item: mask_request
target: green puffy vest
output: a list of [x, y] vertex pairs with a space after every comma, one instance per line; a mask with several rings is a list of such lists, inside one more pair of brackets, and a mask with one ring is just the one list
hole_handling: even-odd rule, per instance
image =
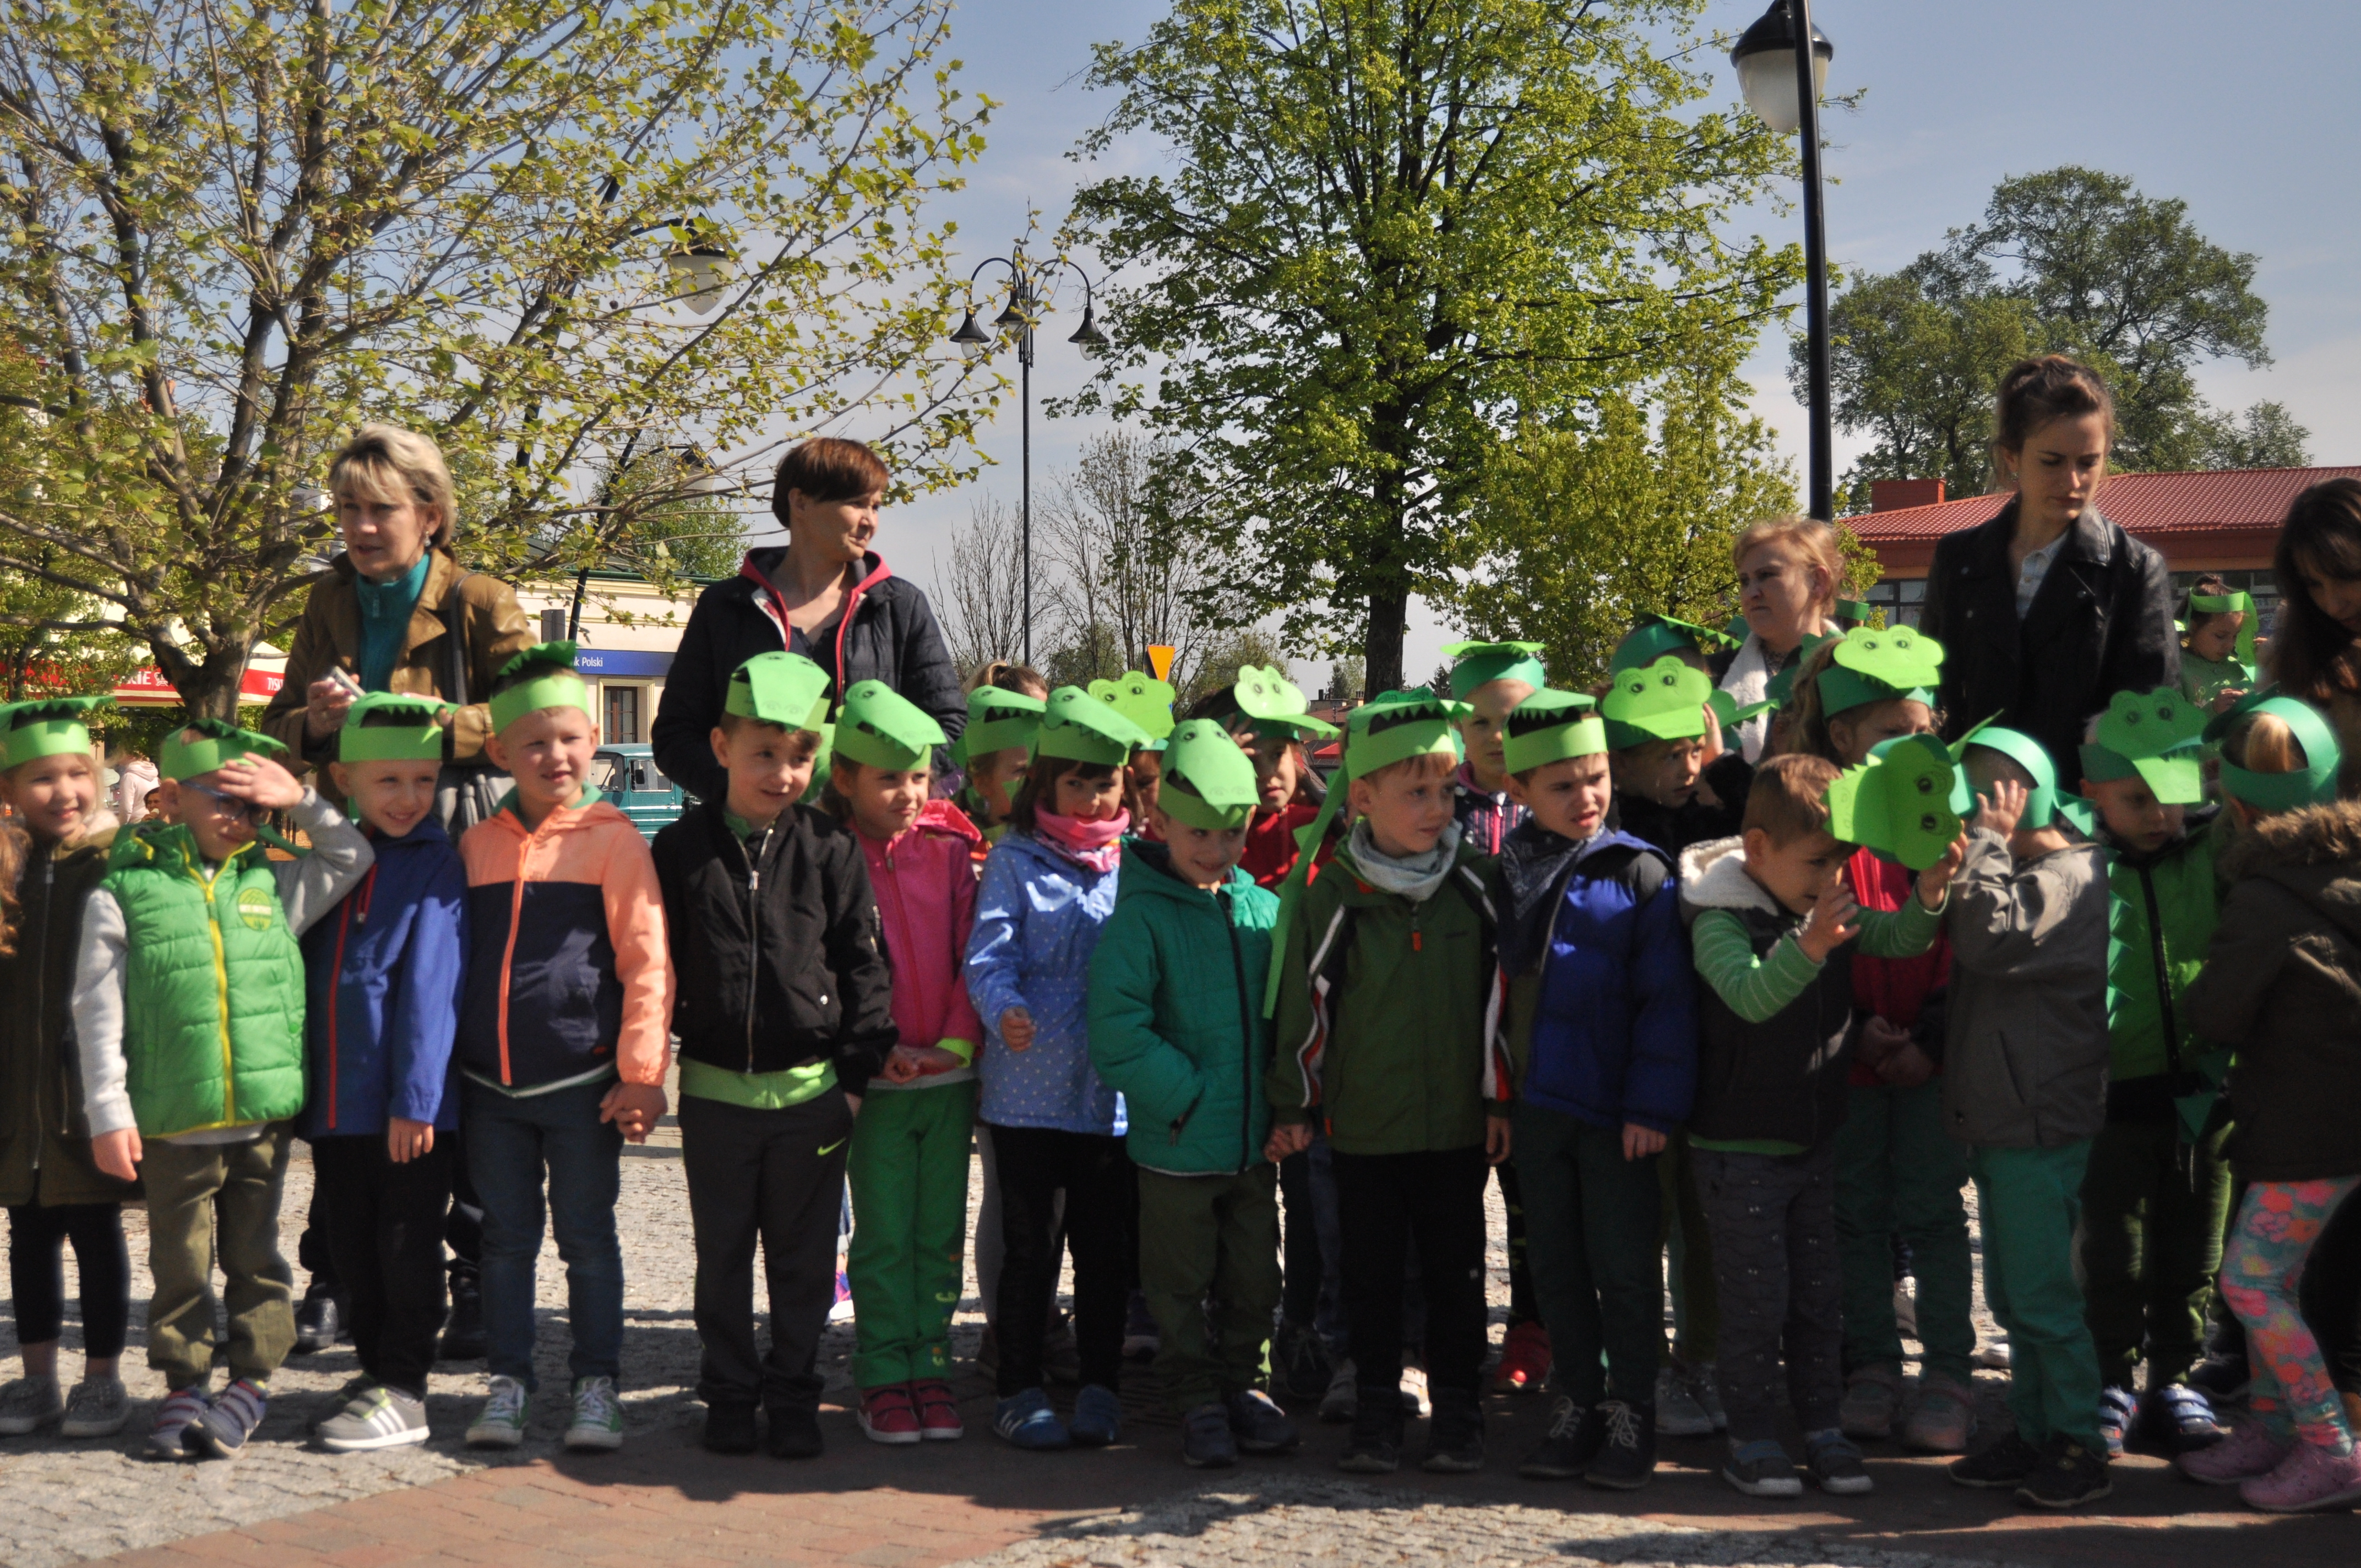
[[2185, 838], [2140, 866], [2118, 852], [2110, 857], [2111, 916], [2108, 1000], [2113, 1083], [2190, 1069], [2213, 1047], [2189, 1026], [2180, 997], [2203, 967], [2222, 898], [2215, 864], [2223, 841], [2223, 822], [2219, 819], [2195, 826]]
[[156, 1137], [292, 1118], [307, 1097], [304, 1039], [305, 970], [298, 940], [288, 926], [272, 868], [256, 842], [224, 861], [210, 880], [186, 828], [144, 825], [116, 841], [103, 887], [116, 899], [126, 920], [127, 964], [124, 1043], [128, 1091], [142, 1136]]

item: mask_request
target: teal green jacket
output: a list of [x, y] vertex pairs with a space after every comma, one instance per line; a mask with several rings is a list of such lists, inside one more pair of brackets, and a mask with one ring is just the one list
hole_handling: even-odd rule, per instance
[[1202, 890], [1172, 873], [1165, 847], [1134, 840], [1125, 846], [1114, 911], [1102, 929], [1089, 969], [1088, 1054], [1100, 1079], [1126, 1096], [1129, 1157], [1139, 1167], [1172, 1174], [1236, 1174], [1260, 1162], [1271, 1119], [1261, 1084], [1271, 1056], [1272, 1032], [1261, 1008], [1279, 901], [1235, 867], [1225, 889]]
[[2227, 829], [2221, 817], [2193, 824], [2184, 836], [2145, 858], [2115, 848], [2110, 861], [2109, 1020], [2111, 1084], [2191, 1070], [2213, 1047], [2191, 1028], [2181, 997], [2203, 967], [2217, 919], [2223, 892], [2215, 863]]

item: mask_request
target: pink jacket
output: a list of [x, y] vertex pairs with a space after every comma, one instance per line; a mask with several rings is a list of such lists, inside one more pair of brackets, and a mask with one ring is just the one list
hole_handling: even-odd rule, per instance
[[930, 1046], [954, 1038], [980, 1047], [983, 1032], [964, 984], [962, 964], [974, 916], [977, 883], [970, 853], [983, 836], [965, 815], [949, 800], [930, 801], [914, 826], [888, 843], [854, 830], [867, 863], [893, 971], [892, 1012], [902, 1045]]

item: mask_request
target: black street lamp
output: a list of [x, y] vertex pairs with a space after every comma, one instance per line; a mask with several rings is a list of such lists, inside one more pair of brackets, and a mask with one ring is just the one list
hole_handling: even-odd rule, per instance
[[[1806, 236], [1806, 305], [1809, 405], [1808, 468], [1809, 516], [1833, 521], [1831, 378], [1828, 332], [1825, 230], [1817, 103], [1834, 46], [1812, 22], [1810, 0], [1773, 0], [1769, 9], [1743, 32], [1730, 55], [1747, 104], [1776, 133], [1800, 132], [1801, 170]], [[1808, 51], [1795, 47], [1800, 37], [1811, 39]]]
[[1095, 325], [1091, 280], [1079, 266], [1060, 257], [1036, 267], [1018, 251], [1014, 257], [987, 258], [971, 273], [970, 296], [983, 269], [996, 265], [1007, 268], [1011, 275], [1009, 301], [988, 332], [978, 325], [973, 306], [970, 304], [950, 341], [964, 345], [990, 345], [1001, 332], [1016, 331], [1020, 362], [1021, 395], [1023, 607], [1023, 661], [1032, 664], [1032, 542], [1030, 518], [1029, 378], [1034, 360], [1034, 330], [1043, 302], [1038, 284], [1061, 268], [1073, 272], [1082, 280], [1085, 292], [1085, 308], [1080, 327], [1066, 341], [1082, 345], [1104, 345], [1108, 340]]

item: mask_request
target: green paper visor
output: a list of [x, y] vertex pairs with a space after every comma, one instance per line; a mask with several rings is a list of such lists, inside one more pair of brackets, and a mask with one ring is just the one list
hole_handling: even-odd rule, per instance
[[1938, 861], [1960, 831], [1960, 818], [1950, 804], [1958, 773], [1948, 748], [1932, 736], [1900, 736], [1873, 749], [1872, 762], [1846, 771], [1828, 785], [1825, 797], [1830, 812], [1829, 831], [1840, 841], [1863, 846], [1916, 872]]
[[1131, 753], [1151, 739], [1138, 725], [1081, 687], [1066, 685], [1049, 695], [1044, 718], [1035, 739], [1037, 755], [1078, 761], [1094, 765], [1122, 767]]
[[2020, 765], [2034, 781], [2019, 827], [2033, 831], [2050, 826], [2062, 809], [2055, 766], [2046, 748], [2029, 735], [1986, 722], [1977, 727], [1950, 748], [1958, 772], [1950, 804], [1955, 813], [1964, 817], [1976, 809], [1975, 792], [1966, 764], [1967, 753], [1979, 746], [1997, 752]]
[[1504, 764], [1510, 774], [1521, 774], [1559, 761], [1602, 754], [1609, 750], [1605, 724], [1595, 712], [1595, 700], [1586, 696], [1544, 690], [1531, 696], [1508, 716], [1504, 729]]
[[1707, 733], [1706, 707], [1716, 694], [1710, 676], [1675, 655], [1663, 656], [1645, 667], [1620, 671], [1599, 706], [1608, 747], [1620, 751], [1658, 740], [1699, 737]]
[[1693, 653], [1700, 655], [1736, 650], [1743, 641], [1720, 630], [1663, 614], [1652, 614], [1616, 647], [1610, 658], [1610, 676], [1629, 668], [1645, 666], [1668, 654]]
[[1336, 727], [1309, 715], [1307, 698], [1277, 667], [1243, 666], [1232, 689], [1239, 711], [1252, 721], [1257, 734], [1274, 734], [1282, 727], [1290, 735], [1333, 739], [1340, 733]]
[[1934, 705], [1933, 692], [1939, 685], [1944, 651], [1938, 642], [1906, 627], [1891, 629], [1859, 628], [1846, 633], [1836, 644], [1830, 663], [1817, 677], [1822, 712], [1832, 716], [1872, 702], [1901, 698]]
[[968, 721], [954, 747], [954, 759], [963, 765], [972, 757], [1021, 746], [1030, 746], [1041, 724], [1047, 706], [1040, 698], [986, 685], [969, 694]]
[[2191, 595], [2188, 602], [2190, 612], [2209, 615], [2242, 612], [2245, 617], [2236, 637], [2235, 650], [2237, 662], [2250, 670], [2256, 666], [2258, 613], [2251, 593], [2243, 590], [2228, 595]]
[[2251, 807], [2266, 812], [2283, 812], [2334, 800], [2336, 778], [2341, 763], [2341, 749], [2327, 721], [2311, 706], [2292, 697], [2272, 696], [2246, 710], [2255, 716], [2270, 714], [2286, 721], [2304, 752], [2306, 766], [2301, 773], [2258, 773], [2230, 762], [2225, 756], [2220, 768], [2223, 791]]
[[1159, 807], [1176, 821], [1191, 828], [1219, 832], [1246, 827], [1260, 800], [1253, 764], [1220, 724], [1211, 719], [1193, 719], [1180, 725], [1166, 740], [1162, 764], [1162, 780], [1157, 797]]
[[571, 640], [537, 644], [523, 650], [508, 661], [498, 674], [501, 680], [509, 680], [539, 667], [546, 670], [491, 696], [489, 706], [495, 732], [504, 730], [520, 718], [548, 708], [572, 707], [588, 714], [591, 710], [588, 685], [573, 671], [578, 645]]
[[1170, 707], [1178, 694], [1172, 685], [1139, 672], [1126, 672], [1116, 680], [1093, 680], [1088, 686], [1089, 695], [1103, 701], [1143, 729], [1153, 740], [1161, 740], [1171, 733], [1176, 724]]
[[[270, 738], [214, 718], [200, 718], [168, 737], [159, 750], [159, 771], [162, 779], [180, 781], [204, 775], [242, 756], [258, 756], [276, 761], [289, 755], [287, 747]], [[192, 729], [200, 738], [193, 741], [184, 741], [181, 737]]]
[[724, 708], [727, 713], [790, 729], [818, 730], [827, 719], [827, 690], [830, 678], [818, 663], [805, 656], [784, 651], [774, 651], [754, 655], [732, 671], [726, 688]]
[[2204, 794], [2199, 745], [2208, 727], [2205, 711], [2173, 687], [2145, 693], [2117, 692], [2097, 725], [2094, 740], [2081, 746], [2079, 759], [2086, 778], [2104, 782], [2136, 775], [2143, 778], [2162, 803], [2188, 805], [2202, 801]]
[[1734, 695], [1718, 687], [1708, 699], [1707, 705], [1713, 712], [1719, 727], [1725, 730], [1732, 729], [1759, 715], [1770, 711], [1778, 705], [1768, 699], [1740, 707]]
[[1517, 680], [1538, 688], [1546, 685], [1546, 673], [1538, 656], [1544, 644], [1521, 641], [1502, 642], [1462, 641], [1445, 645], [1440, 652], [1455, 661], [1450, 675], [1452, 699], [1464, 701], [1475, 689], [1497, 680]]
[[[385, 761], [443, 761], [448, 734], [437, 719], [453, 706], [437, 699], [405, 694], [381, 692], [368, 694], [351, 705], [338, 736], [337, 760], [347, 763]], [[371, 725], [367, 721], [373, 717], [390, 717], [402, 722]]]
[[833, 728], [831, 752], [865, 765], [896, 773], [928, 770], [931, 765], [932, 747], [947, 742], [943, 730], [931, 717], [879, 680], [863, 680], [850, 687]]
[[111, 704], [109, 696], [34, 699], [0, 707], [0, 770], [9, 769], [45, 757], [69, 753], [88, 754], [93, 745], [85, 717], [90, 710]]
[[1461, 754], [1461, 740], [1455, 725], [1471, 711], [1465, 703], [1419, 693], [1389, 692], [1353, 712], [1344, 763], [1346, 781], [1365, 777], [1379, 769], [1425, 753], [1448, 753], [1456, 760]]

